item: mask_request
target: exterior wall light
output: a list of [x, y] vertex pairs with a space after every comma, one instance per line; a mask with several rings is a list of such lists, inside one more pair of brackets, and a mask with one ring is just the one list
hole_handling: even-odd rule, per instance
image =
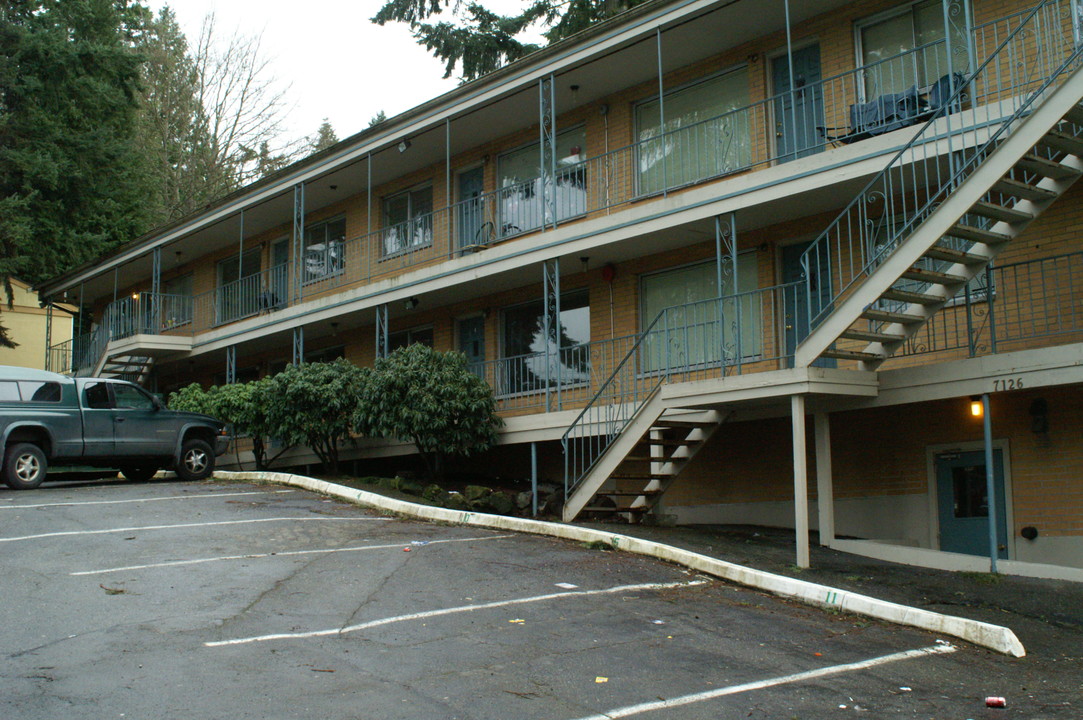
[[412, 310], [416, 308], [419, 304], [419, 299], [415, 297], [411, 297], [405, 301], [404, 306], [406, 310]]
[[398, 145], [397, 148], [400, 153], [404, 153], [408, 149], [411, 147], [411, 142], [407, 139], [402, 139]]
[[982, 399], [976, 396], [972, 396], [970, 399], [970, 415], [975, 418], [982, 418], [984, 414]]

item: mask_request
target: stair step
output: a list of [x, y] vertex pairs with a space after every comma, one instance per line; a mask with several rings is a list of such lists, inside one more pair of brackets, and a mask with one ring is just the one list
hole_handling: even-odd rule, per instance
[[840, 334], [841, 338], [867, 342], [890, 343], [900, 342], [906, 339], [904, 335], [863, 330], [849, 329]]
[[1054, 179], [1065, 179], [1077, 176], [1079, 173], [1076, 169], [1058, 162], [1033, 154], [1027, 154], [1017, 162], [1016, 167], [1027, 172]]
[[1010, 236], [1003, 234], [961, 223], [956, 223], [948, 233], [949, 236], [956, 237], [988, 245], [1000, 245], [1010, 241]]
[[671, 474], [653, 473], [637, 473], [633, 474], [611, 474], [609, 477], [614, 480], [639, 480], [643, 481], [658, 480], [666, 480], [671, 479], [675, 476]]
[[1083, 156], [1083, 139], [1074, 136], [1069, 134], [1056, 131], [1051, 131], [1042, 138], [1041, 144], [1077, 156]]
[[1066, 115], [1064, 119], [1077, 125], [1083, 126], [1083, 105], [1076, 104]]
[[622, 462], [669, 462], [668, 458], [662, 457], [655, 457], [644, 455], [629, 455], [624, 458]]
[[895, 288], [890, 288], [881, 294], [881, 298], [893, 301], [926, 305], [937, 305], [945, 302], [945, 298], [934, 295]]
[[964, 264], [971, 265], [980, 265], [984, 264], [988, 261], [987, 257], [982, 256], [943, 246], [936, 245], [928, 249], [923, 255], [932, 259]]
[[648, 445], [669, 448], [689, 447], [701, 444], [702, 440], [686, 440], [652, 439], [645, 437], [639, 441], [639, 445]]
[[886, 358], [882, 355], [866, 352], [828, 349], [822, 353], [822, 357], [834, 359], [879, 362]]
[[921, 316], [904, 313], [888, 311], [872, 308], [866, 308], [861, 314], [862, 318], [878, 322], [885, 322], [901, 324], [917, 324], [924, 323], [926, 319]]
[[902, 274], [902, 278], [925, 283], [945, 285], [964, 284], [968, 281], [966, 277], [953, 274], [930, 270], [918, 267], [913, 267]]
[[1007, 178], [1003, 178], [994, 183], [993, 190], [1011, 196], [1039, 202], [1043, 202], [1055, 200], [1058, 196], [1055, 192]]
[[651, 507], [647, 506], [627, 507], [585, 506], [581, 512], [601, 512], [624, 513], [641, 513], [650, 511]]
[[1034, 219], [1034, 214], [986, 201], [979, 201], [972, 206], [969, 212], [980, 216], [1002, 221], [1013, 224], [1030, 221]]
[[604, 496], [623, 497], [653, 496], [662, 494], [662, 490], [642, 490], [640, 491], [599, 491], [596, 495], [596, 497]]
[[652, 429], [695, 429], [704, 427], [705, 424], [711, 424], [701, 422], [663, 419], [659, 419], [652, 425]]

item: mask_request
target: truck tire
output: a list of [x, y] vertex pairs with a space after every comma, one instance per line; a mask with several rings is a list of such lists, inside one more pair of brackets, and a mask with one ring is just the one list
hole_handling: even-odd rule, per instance
[[213, 473], [215, 464], [215, 457], [210, 446], [206, 441], [196, 438], [185, 440], [182, 448], [180, 460], [176, 468], [176, 472], [179, 478], [186, 481], [199, 481], [208, 477]]
[[128, 467], [122, 467], [120, 471], [126, 479], [137, 482], [145, 482], [153, 478], [159, 469], [154, 466], [130, 466]]
[[5, 454], [2, 470], [5, 483], [13, 490], [25, 490], [37, 488], [45, 478], [48, 466], [47, 458], [39, 446], [32, 443], [18, 443], [9, 447]]

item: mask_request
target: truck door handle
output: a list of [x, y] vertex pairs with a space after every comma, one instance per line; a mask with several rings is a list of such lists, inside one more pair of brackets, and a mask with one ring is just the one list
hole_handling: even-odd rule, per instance
[[121, 417], [117, 417], [116, 419], [115, 417], [115, 422], [120, 423], [124, 422], [125, 420], [125, 418]]

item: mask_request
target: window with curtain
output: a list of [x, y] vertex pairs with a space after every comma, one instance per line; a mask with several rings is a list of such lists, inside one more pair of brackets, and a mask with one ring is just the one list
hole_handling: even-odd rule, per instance
[[[857, 31], [861, 64], [865, 66], [864, 85], [867, 102], [887, 93], [899, 93], [914, 87], [929, 86], [949, 74], [949, 69], [943, 7], [940, 0], [922, 0], [885, 15], [880, 15], [858, 24]], [[955, 17], [950, 26], [950, 38], [952, 49], [951, 73], [967, 72], [969, 65], [965, 24], [961, 17]]]
[[589, 381], [590, 372], [589, 351], [586, 346], [590, 341], [590, 313], [588, 292], [584, 290], [562, 294], [560, 300], [560, 326], [559, 338], [554, 322], [547, 339], [545, 331], [545, 311], [543, 299], [508, 307], [503, 310], [501, 321], [501, 355], [506, 361], [499, 366], [498, 391], [507, 394], [545, 389], [547, 380], [552, 385], [556, 384], [558, 377], [563, 385]]
[[303, 255], [303, 272], [302, 281], [307, 284], [343, 272], [344, 245], [346, 232], [346, 221], [343, 216], [333, 219], [312, 224], [305, 228]]
[[[656, 97], [639, 103], [634, 110], [638, 142], [637, 165], [638, 193], [650, 194], [730, 173], [749, 166], [751, 159], [751, 144], [748, 109], [749, 99], [747, 68], [742, 67], [665, 93], [663, 108]], [[661, 117], [664, 109], [665, 127], [661, 128]]]
[[383, 256], [390, 256], [404, 253], [421, 248], [431, 246], [433, 242], [433, 191], [431, 185], [396, 194], [385, 198], [383, 206], [384, 228], [382, 242]]
[[[556, 178], [549, 179], [550, 169], [542, 173], [539, 142], [534, 143], [499, 157], [498, 175], [500, 223], [499, 228], [501, 237], [511, 236], [537, 229], [546, 223], [565, 220], [585, 214], [587, 210], [585, 151], [585, 128], [579, 127], [560, 132], [556, 137]], [[552, 193], [553, 209], [546, 206], [546, 195]]]
[[723, 269], [722, 298], [719, 302], [717, 264], [712, 261], [647, 275], [640, 280], [641, 326], [644, 331], [654, 322], [650, 335], [644, 339], [641, 360], [643, 370], [657, 370], [709, 364], [732, 363], [738, 359], [747, 359], [761, 354], [763, 342], [761, 296], [754, 292], [758, 284], [756, 253], [739, 254], [736, 290], [732, 274]]

